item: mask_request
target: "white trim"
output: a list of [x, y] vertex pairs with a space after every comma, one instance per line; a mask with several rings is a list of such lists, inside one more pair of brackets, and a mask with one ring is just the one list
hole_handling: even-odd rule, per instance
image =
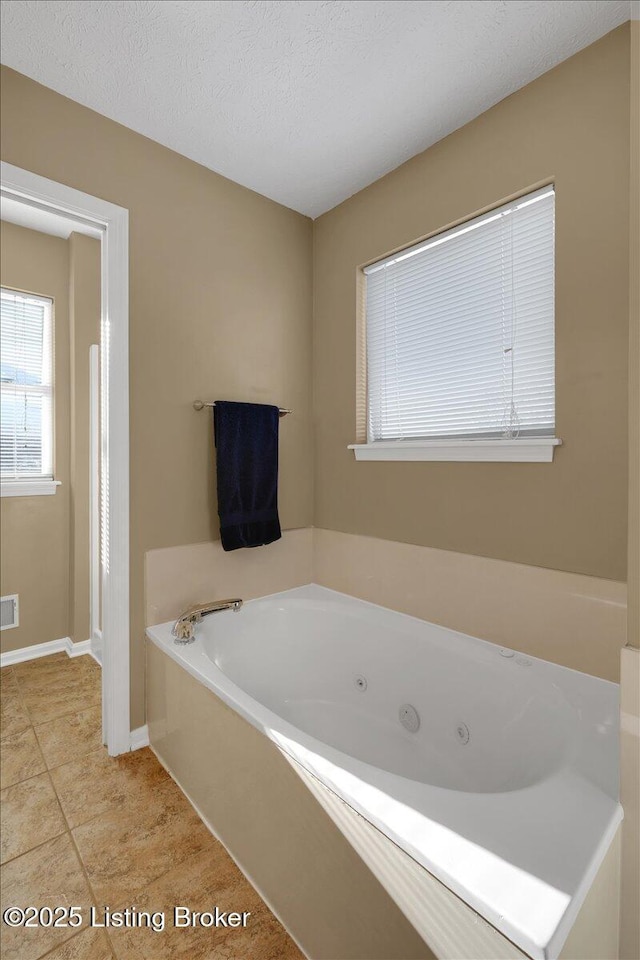
[[353, 450], [356, 460], [381, 461], [402, 461], [517, 462], [551, 462], [553, 458], [554, 448], [563, 442], [557, 438], [524, 438], [520, 439], [436, 440], [380, 441], [369, 443], [349, 445], [348, 449]]
[[58, 639], [5, 652], [0, 655], [0, 668], [52, 655], [61, 652], [65, 652], [71, 658], [91, 653], [90, 640], [75, 643], [68, 637]]
[[95, 660], [102, 666], [102, 632], [97, 629], [91, 638], [91, 653]]
[[87, 654], [91, 654], [91, 641], [87, 640], [74, 643], [70, 638], [66, 638], [66, 648], [67, 655], [71, 658]]
[[67, 643], [71, 643], [70, 638], [66, 637], [60, 639], [33, 645], [0, 654], [0, 668], [27, 661], [44, 657], [60, 652], [66, 652], [67, 648]]
[[0, 203], [0, 216], [2, 220], [42, 233], [61, 238], [67, 240], [74, 229], [74, 224], [69, 219], [23, 203], [7, 197], [2, 197]]
[[99, 376], [100, 350], [98, 344], [92, 344], [89, 349], [90, 408], [89, 412], [90, 430], [90, 494], [89, 498], [90, 532], [89, 564], [90, 570], [90, 636], [95, 642], [92, 649], [94, 653], [101, 653], [100, 608], [100, 439], [100, 380]]
[[148, 727], [146, 724], [131, 731], [130, 738], [130, 750], [133, 751], [149, 746], [149, 732]]
[[46, 479], [34, 479], [32, 480], [20, 479], [14, 480], [2, 480], [0, 483], [0, 497], [20, 497], [31, 496], [52, 495], [56, 493], [57, 487], [61, 485], [61, 481]]
[[102, 570], [103, 646], [104, 663], [102, 689], [103, 704], [106, 710], [106, 722], [103, 734], [110, 756], [128, 752], [130, 748], [129, 585], [129, 421], [128, 210], [2, 161], [1, 166], [2, 195], [54, 213], [74, 222], [75, 230], [101, 239], [101, 334], [102, 466], [104, 481], [102, 503], [106, 561]]

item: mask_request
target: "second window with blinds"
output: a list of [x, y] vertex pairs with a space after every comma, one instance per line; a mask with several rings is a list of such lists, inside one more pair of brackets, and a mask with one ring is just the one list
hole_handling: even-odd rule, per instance
[[554, 188], [547, 186], [374, 263], [364, 269], [367, 409], [367, 443], [352, 445], [357, 459], [550, 461], [558, 441], [555, 437], [554, 238]]
[[1, 496], [29, 496], [55, 493], [58, 484], [53, 478], [53, 304], [52, 299], [1, 288], [0, 330], [1, 389], [0, 404], [1, 438], [0, 448]]

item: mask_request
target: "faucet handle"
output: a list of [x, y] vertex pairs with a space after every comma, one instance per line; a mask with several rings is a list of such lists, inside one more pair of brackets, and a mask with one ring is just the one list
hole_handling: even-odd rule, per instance
[[226, 600], [215, 601], [198, 605], [187, 610], [175, 623], [172, 629], [172, 634], [176, 643], [181, 644], [187, 644], [195, 640], [195, 625], [201, 622], [203, 617], [216, 612], [230, 609], [237, 613], [243, 604], [242, 599], [235, 598]]
[[195, 637], [194, 620], [180, 620], [175, 623], [172, 633], [173, 632], [175, 642], [179, 644], [188, 644], [194, 641]]

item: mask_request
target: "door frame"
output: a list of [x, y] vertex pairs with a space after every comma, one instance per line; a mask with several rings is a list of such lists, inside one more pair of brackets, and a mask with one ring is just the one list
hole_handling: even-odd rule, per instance
[[100, 377], [101, 423], [100, 440], [102, 497], [100, 522], [103, 534], [102, 595], [102, 657], [103, 739], [112, 757], [131, 750], [130, 712], [129, 443], [129, 295], [128, 210], [103, 200], [2, 161], [0, 175], [1, 195], [72, 221], [76, 231], [101, 239], [101, 310]]
[[[100, 418], [100, 344], [92, 344], [89, 348], [89, 432], [90, 464], [89, 471], [90, 479], [89, 506], [90, 528], [89, 563], [90, 599], [89, 608], [89, 635], [92, 655], [102, 665], [102, 638], [100, 608], [100, 596], [101, 590], [100, 581], [101, 559], [100, 536], [100, 437], [101, 433]], [[105, 727], [103, 711], [103, 728]]]

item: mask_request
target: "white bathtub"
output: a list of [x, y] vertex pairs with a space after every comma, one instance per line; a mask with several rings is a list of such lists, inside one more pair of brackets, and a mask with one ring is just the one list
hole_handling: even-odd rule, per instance
[[618, 686], [313, 585], [247, 602], [239, 613], [223, 612], [203, 620], [191, 645], [179, 647], [170, 636], [171, 622], [147, 629], [152, 641], [406, 851], [532, 958], [556, 958], [623, 815], [618, 800]]

